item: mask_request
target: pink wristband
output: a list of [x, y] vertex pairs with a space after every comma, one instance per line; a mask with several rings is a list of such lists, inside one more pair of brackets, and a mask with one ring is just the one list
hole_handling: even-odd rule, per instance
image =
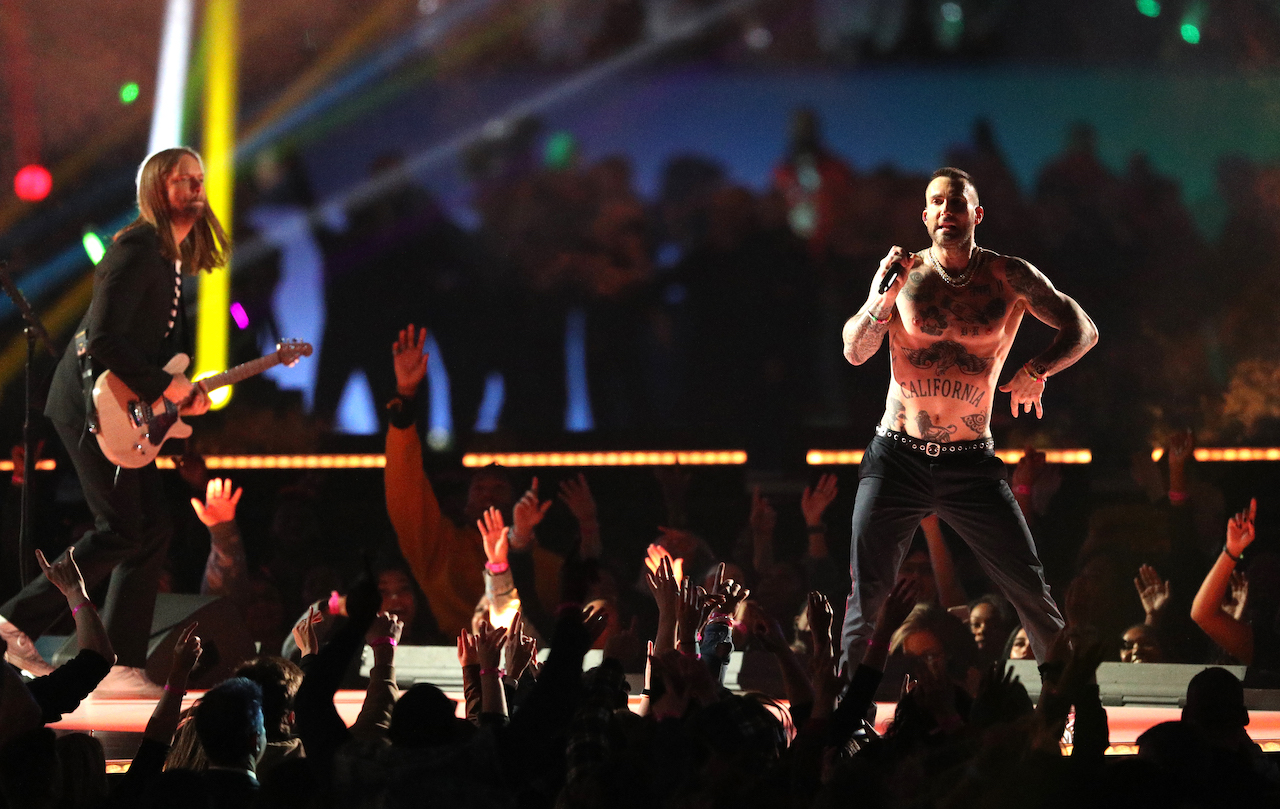
[[500, 574], [505, 572], [509, 569], [509, 565], [507, 562], [495, 563], [486, 562], [485, 567], [488, 572], [492, 574]]
[[93, 606], [91, 602], [86, 600], [77, 605], [71, 610], [74, 618], [81, 609], [87, 606], [92, 608]]
[[482, 668], [479, 673], [481, 677], [491, 674], [496, 674], [500, 677], [506, 677], [506, 671], [500, 668]]
[[330, 615], [338, 615], [341, 607], [341, 597], [337, 590], [332, 590], [328, 602], [328, 611]]
[[1032, 494], [1032, 487], [1027, 484], [1018, 484], [1013, 487], [1013, 492], [1017, 495], [1022, 495], [1024, 496]]
[[383, 636], [385, 637], [376, 638], [368, 644], [373, 647], [388, 645], [392, 647], [398, 646], [395, 638], [390, 636]]
[[1168, 493], [1168, 499], [1173, 504], [1182, 504], [1188, 500], [1189, 496], [1185, 491], [1170, 490]]

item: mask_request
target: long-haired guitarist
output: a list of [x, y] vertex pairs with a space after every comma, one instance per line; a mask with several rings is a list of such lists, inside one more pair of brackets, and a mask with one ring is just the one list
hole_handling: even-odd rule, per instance
[[[171, 531], [159, 474], [153, 463], [136, 469], [118, 468], [105, 457], [90, 432], [95, 423], [90, 389], [98, 374], [109, 369], [143, 401], [162, 411], [190, 398], [179, 412], [195, 416], [208, 410], [207, 392], [181, 375], [164, 372], [165, 363], [189, 342], [181, 291], [181, 277], [227, 265], [229, 241], [205, 197], [203, 164], [197, 152], [175, 147], [150, 155], [139, 169], [137, 187], [138, 218], [118, 233], [96, 270], [91, 304], [56, 370], [45, 413], [51, 419], [76, 470], [96, 526], [75, 543], [75, 557], [89, 588], [110, 576], [102, 616], [118, 660], [96, 692], [156, 696], [162, 690], [144, 677], [147, 647], [161, 568]], [[0, 634], [8, 643], [8, 660], [36, 672], [43, 664], [30, 641], [45, 632], [66, 609], [66, 601], [46, 577], [40, 576], [0, 608]]]

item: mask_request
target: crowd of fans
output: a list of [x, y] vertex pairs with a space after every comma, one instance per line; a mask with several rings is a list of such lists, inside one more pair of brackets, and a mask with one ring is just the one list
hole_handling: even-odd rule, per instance
[[[0, 676], [0, 798], [11, 807], [210, 806], [945, 806], [1148, 802], [1249, 807], [1280, 799], [1280, 769], [1248, 738], [1244, 686], [1268, 687], [1280, 672], [1274, 556], [1255, 543], [1256, 501], [1202, 538], [1195, 512], [1214, 506], [1214, 488], [1197, 475], [1189, 432], [1171, 438], [1163, 467], [1137, 464], [1127, 471], [1134, 498], [1095, 503], [1088, 536], [1060, 593], [1069, 625], [1040, 668], [1038, 704], [1004, 664], [1030, 654], [1004, 600], [971, 572], [944, 523], [926, 519], [860, 664], [842, 667], [834, 637], [850, 582], [827, 544], [844, 538], [826, 522], [841, 489], [837, 475], [822, 474], [799, 497], [803, 549], [778, 540], [781, 501], [753, 492], [738, 543], [719, 550], [689, 527], [691, 475], [679, 468], [661, 474], [666, 523], [640, 559], [617, 559], [586, 475], [561, 481], [557, 499], [577, 523], [574, 540], [563, 554], [549, 549], [542, 530], [556, 500], [543, 499], [536, 479], [519, 498], [508, 469], [476, 470], [458, 519], [446, 514], [425, 471], [415, 416], [425, 370], [422, 330], [408, 325], [393, 347], [394, 396], [387, 438], [385, 501], [400, 552], [392, 562], [366, 562], [351, 580], [300, 608], [326, 576], [308, 567], [305, 546], [279, 548], [293, 567], [251, 566], [235, 517], [243, 493], [228, 479], [209, 478], [191, 510], [210, 535], [200, 591], [236, 602], [262, 652], [183, 712], [182, 698], [202, 652], [199, 625], [178, 632], [165, 687], [127, 774], [108, 781], [98, 740], [48, 728], [89, 696], [116, 658], [70, 553], [36, 563], [66, 597], [80, 652], [58, 668], [41, 668], [10, 647]], [[1223, 668], [1209, 668], [1190, 681], [1182, 718], [1144, 732], [1137, 757], [1107, 758], [1108, 720], [1093, 673], [1104, 661], [1230, 663], [1247, 666], [1244, 684]], [[456, 643], [464, 708], [434, 685], [419, 682], [400, 694], [394, 667], [397, 644]], [[1011, 488], [1043, 541], [1050, 542], [1062, 498], [1060, 471], [1030, 450], [1011, 474]], [[347, 727], [333, 705], [337, 689], [355, 685], [367, 689], [358, 721]], [[874, 699], [888, 687], [896, 700], [893, 722], [874, 728]], [[738, 694], [723, 688], [731, 653], [743, 655]], [[286, 491], [273, 523], [305, 512]], [[603, 663], [583, 672], [584, 655], [599, 648]], [[628, 673], [643, 676], [640, 694], [629, 693]], [[360, 678], [357, 662], [366, 645], [371, 664]], [[260, 605], [265, 589], [275, 591], [273, 610]], [[1139, 520], [1148, 532], [1117, 535]]]

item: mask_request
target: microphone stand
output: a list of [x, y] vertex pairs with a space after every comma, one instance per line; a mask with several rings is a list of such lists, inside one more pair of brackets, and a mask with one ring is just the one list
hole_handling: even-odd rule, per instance
[[27, 345], [24, 385], [24, 416], [22, 433], [23, 455], [22, 485], [20, 511], [19, 550], [18, 569], [22, 586], [26, 586], [33, 576], [32, 564], [33, 546], [30, 522], [30, 514], [36, 450], [31, 421], [33, 406], [33, 368], [37, 338], [41, 340], [50, 356], [56, 358], [57, 354], [43, 325], [9, 275], [6, 261], [0, 261], [0, 286], [18, 309], [25, 323], [24, 329]]

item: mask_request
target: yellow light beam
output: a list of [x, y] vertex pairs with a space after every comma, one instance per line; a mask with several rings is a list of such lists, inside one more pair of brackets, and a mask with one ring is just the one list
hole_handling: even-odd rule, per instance
[[[237, 0], [208, 0], [203, 35], [207, 57], [204, 95], [204, 134], [203, 154], [206, 172], [206, 193], [210, 207], [218, 216], [230, 236], [233, 218], [234, 158], [238, 89], [239, 18]], [[194, 378], [220, 372], [227, 367], [229, 350], [229, 267], [214, 270], [201, 276], [200, 283]], [[213, 410], [225, 406], [231, 397], [231, 385], [210, 393], [210, 403]]]

